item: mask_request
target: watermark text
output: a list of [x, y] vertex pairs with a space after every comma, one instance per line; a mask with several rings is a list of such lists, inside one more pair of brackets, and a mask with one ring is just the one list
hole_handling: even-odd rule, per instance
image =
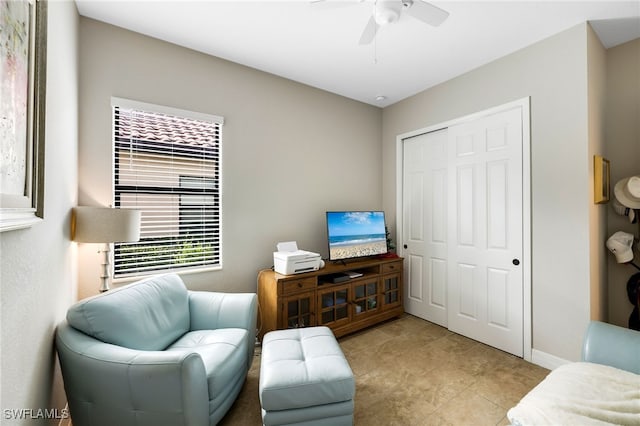
[[57, 408], [39, 408], [35, 409], [31, 408], [7, 408], [3, 409], [2, 416], [5, 420], [25, 420], [48, 419], [64, 419], [69, 418], [69, 412], [68, 408], [59, 409]]

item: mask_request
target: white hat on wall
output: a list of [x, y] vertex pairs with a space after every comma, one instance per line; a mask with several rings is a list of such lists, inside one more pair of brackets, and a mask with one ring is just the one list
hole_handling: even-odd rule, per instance
[[629, 233], [621, 231], [618, 231], [609, 238], [606, 243], [607, 248], [614, 254], [618, 263], [624, 263], [632, 261], [634, 257], [632, 246], [634, 239], [633, 235]]
[[640, 176], [632, 176], [620, 180], [615, 184], [614, 193], [617, 200], [626, 207], [634, 209], [640, 209]]
[[612, 201], [613, 208], [616, 213], [622, 216], [626, 216], [628, 218], [629, 222], [634, 224], [638, 222], [638, 217], [635, 210], [629, 207], [623, 206], [615, 197]]

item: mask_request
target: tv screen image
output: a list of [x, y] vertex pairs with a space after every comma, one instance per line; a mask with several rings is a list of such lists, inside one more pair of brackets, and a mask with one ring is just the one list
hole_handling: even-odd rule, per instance
[[326, 212], [327, 232], [329, 247], [329, 260], [337, 260], [378, 255], [387, 253], [386, 233], [384, 212], [380, 211], [336, 211], [334, 212]]

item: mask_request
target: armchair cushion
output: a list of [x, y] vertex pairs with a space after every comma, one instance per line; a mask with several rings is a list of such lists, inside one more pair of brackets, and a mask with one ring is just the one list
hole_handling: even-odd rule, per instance
[[181, 279], [176, 275], [164, 275], [121, 287], [102, 294], [79, 302], [68, 310], [67, 321], [72, 327], [103, 342], [138, 350], [163, 350], [190, 329], [189, 301], [187, 289]]
[[231, 328], [227, 329], [204, 330], [188, 332], [167, 348], [167, 351], [190, 352], [199, 354], [205, 367], [209, 394], [214, 397], [225, 394], [225, 390], [229, 383], [234, 383], [237, 379], [238, 372], [244, 371], [246, 363], [247, 341], [247, 330]]
[[[256, 342], [257, 305], [256, 295], [252, 293], [228, 293], [193, 291], [189, 291], [190, 330], [233, 328], [240, 328], [249, 331], [246, 338], [247, 342]], [[251, 343], [246, 347], [247, 363], [247, 368], [250, 368], [253, 358], [255, 345]]]

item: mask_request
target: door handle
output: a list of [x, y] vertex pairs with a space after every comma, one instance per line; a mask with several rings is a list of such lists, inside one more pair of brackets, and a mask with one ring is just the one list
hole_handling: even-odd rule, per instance
[[409, 247], [407, 246], [409, 245], [405, 244], [403, 245], [404, 249], [407, 249]]
[[518, 266], [520, 263], [519, 259], [515, 258], [512, 261], [513, 265]]

